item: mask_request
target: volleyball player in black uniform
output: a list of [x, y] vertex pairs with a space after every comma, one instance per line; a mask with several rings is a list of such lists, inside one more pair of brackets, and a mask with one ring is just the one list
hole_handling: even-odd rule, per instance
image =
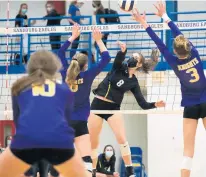
[[[134, 74], [135, 74], [137, 70], [141, 70], [145, 73], [148, 73], [150, 67], [141, 53], [134, 53], [132, 57], [128, 60], [126, 64], [123, 64], [127, 50], [126, 49], [126, 45], [123, 43], [120, 44], [121, 50], [117, 54], [113, 64], [112, 70], [108, 74], [104, 80], [99, 84], [98, 88], [94, 90], [95, 97], [91, 105], [91, 110], [120, 110], [120, 106], [124, 96], [124, 92], [130, 91], [132, 92], [141, 108], [146, 110], [147, 109], [152, 109], [158, 107], [164, 107], [165, 105], [164, 101], [154, 102], [150, 103], [145, 100], [141, 92], [139, 84], [137, 79]], [[112, 129], [120, 146], [121, 153], [126, 167], [126, 177], [135, 177], [132, 165], [131, 154], [130, 148], [128, 143], [126, 139], [126, 135], [124, 126], [123, 117], [119, 112], [114, 114], [95, 114], [97, 115], [91, 114], [88, 123], [91, 140], [93, 165], [94, 171], [96, 166], [98, 154], [97, 149], [99, 141], [99, 135], [102, 128], [103, 120], [107, 121]]]

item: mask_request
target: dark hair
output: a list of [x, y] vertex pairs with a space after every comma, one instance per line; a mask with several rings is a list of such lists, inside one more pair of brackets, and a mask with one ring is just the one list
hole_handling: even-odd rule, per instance
[[[92, 52], [91, 59], [92, 64], [96, 63], [95, 62], [95, 58], [93, 53]], [[83, 50], [79, 52], [83, 54], [84, 54], [88, 56], [89, 56], [89, 54], [86, 50]]]
[[182, 35], [177, 36], [174, 40], [173, 45], [173, 47], [175, 51], [179, 58], [180, 57], [189, 57], [191, 52], [191, 46], [189, 40]]
[[[147, 62], [146, 61], [145, 57], [140, 53], [138, 51], [138, 54], [140, 58], [140, 64], [141, 64], [143, 65], [139, 68], [138, 69], [143, 71], [143, 72], [147, 74], [148, 72], [149, 74], [150, 68], [151, 68], [149, 63]], [[137, 59], [135, 60], [139, 60], [135, 57], [133, 57]]]
[[107, 147], [111, 147], [113, 150], [113, 155], [115, 155], [115, 151], [113, 146], [111, 145], [106, 145], [104, 148], [103, 153], [105, 153]]
[[52, 7], [54, 7], [54, 3], [51, 1], [47, 1], [45, 5], [46, 8], [49, 3]]
[[61, 63], [59, 59], [54, 53], [45, 50], [41, 50], [32, 54], [28, 62], [27, 67], [27, 71], [28, 75], [23, 77], [19, 79], [13, 84], [11, 89], [13, 97], [14, 96], [16, 96], [20, 94], [20, 92], [27, 88], [31, 87], [33, 84], [38, 85], [43, 85], [46, 79], [50, 79], [50, 80], [54, 79], [57, 73], [61, 68]]
[[69, 86], [71, 90], [75, 92], [76, 91], [78, 86], [76, 82], [75, 82], [77, 77], [85, 65], [88, 61], [88, 56], [82, 53], [77, 53], [79, 54], [75, 54], [67, 71], [66, 82]]
[[88, 52], [86, 50], [82, 50], [82, 51], [79, 52], [83, 54], [84, 54], [88, 56]]
[[96, 9], [95, 14], [96, 15], [98, 10], [100, 10], [104, 13], [105, 13], [105, 10], [103, 5], [102, 4], [101, 0], [93, 0], [93, 3], [91, 4], [95, 4], [98, 9], [97, 11]]
[[28, 9], [28, 5], [26, 3], [22, 3], [20, 6], [19, 13], [17, 14], [21, 14], [21, 10], [23, 6], [27, 6]]

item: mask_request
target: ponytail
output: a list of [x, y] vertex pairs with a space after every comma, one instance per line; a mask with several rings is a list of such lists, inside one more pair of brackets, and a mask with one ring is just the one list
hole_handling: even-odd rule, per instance
[[141, 70], [146, 74], [148, 74], [150, 69], [151, 68], [149, 63], [147, 63], [144, 56], [140, 53], [138, 53], [141, 60], [142, 67], [141, 65], [140, 70]]
[[33, 83], [34, 84], [39, 85], [45, 84], [44, 83], [47, 77], [48, 78], [49, 78], [47, 74], [42, 71], [41, 69], [37, 69], [36, 71], [31, 74], [27, 76], [25, 76], [17, 80], [13, 85], [11, 89], [13, 97], [14, 96], [16, 96], [20, 94], [20, 92], [27, 88], [31, 87]]
[[146, 74], [148, 74], [151, 69], [151, 65], [149, 63], [145, 62], [142, 63], [142, 67], [141, 67], [143, 72]]
[[76, 91], [78, 87], [77, 82], [76, 84], [76, 79], [80, 72], [81, 71], [80, 68], [78, 61], [73, 59], [71, 62], [71, 63], [67, 71], [66, 83], [67, 83], [72, 91]]

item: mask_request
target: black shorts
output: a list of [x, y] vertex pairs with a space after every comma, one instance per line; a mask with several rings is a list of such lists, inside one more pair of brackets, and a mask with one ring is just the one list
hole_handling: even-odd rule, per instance
[[63, 163], [70, 159], [74, 156], [75, 150], [73, 149], [50, 149], [52, 148], [45, 149], [41, 148], [37, 148], [35, 149], [11, 149], [12, 153], [18, 158], [27, 163], [31, 165], [36, 164], [34, 163], [38, 162], [43, 159], [47, 161], [51, 164], [54, 165], [58, 165]]
[[[91, 105], [91, 110], [120, 110], [120, 105], [115, 103], [112, 103], [101, 100], [97, 98], [94, 98]], [[106, 121], [114, 114], [95, 114], [106, 120]]]
[[72, 120], [70, 121], [70, 125], [75, 131], [75, 137], [78, 137], [84, 135], [89, 134], [87, 123], [87, 121], [76, 120]]
[[33, 176], [35, 173], [35, 169], [33, 168], [35, 168], [33, 164], [32, 167], [23, 174], [26, 176]]
[[202, 118], [206, 118], [206, 103], [204, 103], [200, 104], [191, 106], [187, 106], [184, 108], [184, 112], [183, 116], [184, 118], [197, 119]]
[[50, 175], [54, 177], [59, 177], [59, 174], [57, 170], [52, 166], [50, 168]]
[[33, 176], [37, 177], [36, 176], [39, 171], [40, 176], [44, 177], [48, 175], [50, 165], [47, 161], [43, 160], [42, 160], [38, 162], [32, 165], [32, 166], [25, 174], [25, 176]]

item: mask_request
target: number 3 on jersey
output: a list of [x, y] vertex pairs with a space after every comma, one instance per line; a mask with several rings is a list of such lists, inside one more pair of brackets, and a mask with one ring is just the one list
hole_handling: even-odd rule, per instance
[[196, 68], [191, 68], [187, 70], [186, 73], [191, 74], [191, 76], [194, 78], [192, 79], [188, 82], [193, 83], [194, 83], [198, 81], [199, 81], [200, 77]]
[[[33, 96], [40, 96], [49, 97], [53, 97], [55, 94], [56, 86], [55, 82], [54, 82], [47, 80], [46, 80], [44, 85], [38, 86], [33, 86], [32, 88], [32, 92]], [[49, 87], [48, 88], [48, 90], [46, 90], [45, 86]]]

